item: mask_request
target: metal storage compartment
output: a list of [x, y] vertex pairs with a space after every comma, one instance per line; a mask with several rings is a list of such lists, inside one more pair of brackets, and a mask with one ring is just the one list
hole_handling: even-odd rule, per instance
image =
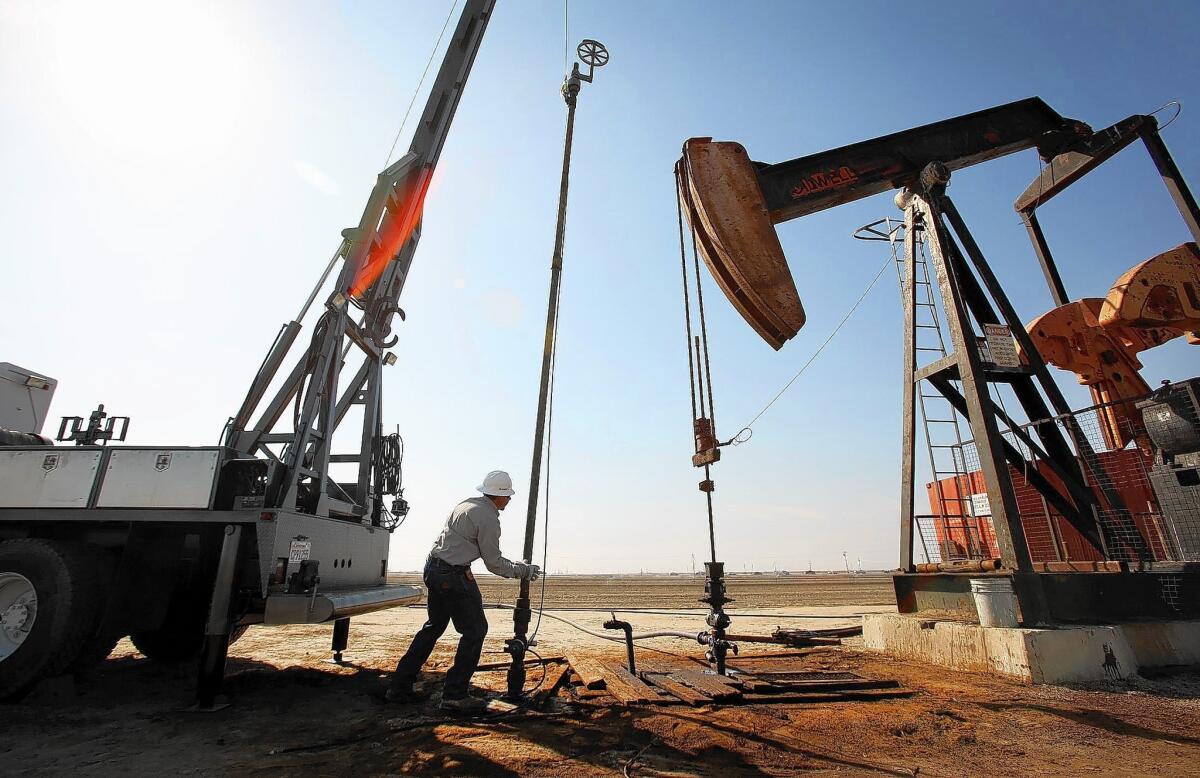
[[165, 449], [121, 449], [109, 449], [109, 457], [96, 503], [97, 508], [184, 508], [205, 509], [210, 508], [223, 449], [217, 448]]
[[0, 508], [86, 508], [93, 488], [103, 451], [98, 449], [50, 448], [38, 449], [0, 449]]

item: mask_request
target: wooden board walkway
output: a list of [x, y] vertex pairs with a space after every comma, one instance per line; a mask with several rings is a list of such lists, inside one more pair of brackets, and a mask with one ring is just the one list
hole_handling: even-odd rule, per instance
[[664, 695], [657, 690], [629, 672], [625, 667], [612, 662], [601, 663], [605, 670], [606, 687], [610, 694], [621, 703], [642, 703], [659, 704], [675, 702], [674, 698]]
[[622, 704], [685, 704], [693, 706], [718, 704], [813, 703], [880, 700], [912, 695], [893, 679], [868, 679], [851, 673], [819, 671], [765, 671], [742, 670], [733, 676], [720, 676], [688, 667], [650, 665], [635, 676], [620, 662], [575, 657], [567, 655], [571, 670], [572, 691], [578, 699], [608, 697]]
[[645, 672], [642, 676], [646, 681], [679, 700], [692, 706], [705, 705], [712, 702], [711, 698], [674, 679], [667, 673]]
[[604, 669], [599, 661], [588, 658], [580, 658], [568, 652], [566, 659], [571, 668], [580, 678], [585, 687], [592, 690], [604, 689], [606, 680]]

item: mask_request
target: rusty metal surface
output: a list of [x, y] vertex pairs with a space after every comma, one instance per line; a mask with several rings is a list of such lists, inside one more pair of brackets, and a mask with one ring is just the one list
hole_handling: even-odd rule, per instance
[[1062, 305], [1031, 321], [1026, 328], [1036, 349], [1045, 361], [1077, 375], [1079, 383], [1089, 387], [1096, 405], [1105, 404], [1100, 427], [1108, 448], [1121, 449], [1134, 437], [1141, 437], [1142, 423], [1139, 412], [1127, 403], [1108, 404], [1145, 395], [1151, 390], [1139, 373], [1142, 366], [1137, 354], [1186, 333], [1190, 342], [1200, 343], [1196, 330], [1200, 328], [1200, 252], [1195, 243], [1186, 243], [1142, 263], [1120, 276], [1105, 299], [1087, 298]]
[[[1087, 298], [1053, 309], [1032, 321], [1026, 326], [1030, 338], [1045, 362], [1067, 371], [1075, 373], [1080, 384], [1088, 386], [1096, 404], [1144, 396], [1151, 390], [1140, 374], [1141, 363], [1136, 356], [1138, 352], [1157, 344], [1138, 331], [1125, 327], [1105, 328], [1100, 325], [1098, 317], [1103, 301], [1097, 298]], [[1112, 449], [1122, 449], [1130, 440], [1129, 431], [1137, 432], [1143, 429], [1138, 411], [1126, 402], [1118, 405], [1105, 407], [1101, 427], [1106, 444]]]
[[765, 203], [775, 224], [915, 182], [924, 166], [938, 161], [952, 171], [1036, 146], [1048, 158], [1065, 146], [1091, 134], [1085, 124], [1062, 117], [1039, 98], [1034, 97], [776, 164], [760, 165], [757, 171]]
[[1187, 242], [1156, 256], [1131, 269], [1120, 277], [1110, 290], [1099, 313], [1100, 326], [1136, 326], [1140, 328], [1167, 328], [1188, 333], [1189, 343], [1200, 344], [1200, 250], [1195, 242]]
[[1149, 117], [1136, 115], [1125, 119], [1086, 138], [1054, 157], [1014, 203], [1014, 208], [1019, 212], [1031, 211], [1048, 201], [1096, 167], [1138, 139], [1138, 132]]
[[685, 143], [683, 156], [676, 168], [677, 183], [687, 219], [694, 230], [697, 248], [716, 281], [729, 300], [745, 319], [773, 348], [778, 349], [804, 326], [805, 314], [783, 251], [768, 214], [754, 169], [744, 148], [735, 143], [713, 142], [708, 138], [692, 138]]

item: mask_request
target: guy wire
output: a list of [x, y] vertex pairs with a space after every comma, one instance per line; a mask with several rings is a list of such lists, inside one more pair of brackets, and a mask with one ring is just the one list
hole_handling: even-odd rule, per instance
[[743, 432], [752, 431], [752, 427], [792, 385], [819, 356], [859, 307], [891, 263], [893, 259], [889, 256], [879, 270], [855, 302], [818, 348], [801, 367], [784, 385], [774, 396], [738, 433], [731, 441], [735, 444], [744, 442], [750, 438], [740, 439]]
[[391, 163], [391, 159], [421, 88], [430, 68], [439, 46], [455, 10], [458, 0], [453, 0], [450, 10], [435, 43], [428, 60], [413, 94], [400, 125], [394, 138], [385, 161], [385, 168]]

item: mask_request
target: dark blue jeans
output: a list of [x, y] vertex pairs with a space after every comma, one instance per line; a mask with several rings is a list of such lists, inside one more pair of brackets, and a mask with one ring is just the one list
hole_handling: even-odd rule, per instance
[[408, 650], [399, 662], [391, 681], [392, 689], [397, 692], [405, 692], [411, 689], [421, 669], [450, 622], [461, 635], [453, 664], [446, 676], [443, 695], [446, 699], [467, 697], [470, 680], [477, 668], [488, 627], [482, 604], [481, 593], [467, 567], [454, 567], [432, 556], [426, 563], [423, 576], [427, 589], [427, 620], [413, 640]]

